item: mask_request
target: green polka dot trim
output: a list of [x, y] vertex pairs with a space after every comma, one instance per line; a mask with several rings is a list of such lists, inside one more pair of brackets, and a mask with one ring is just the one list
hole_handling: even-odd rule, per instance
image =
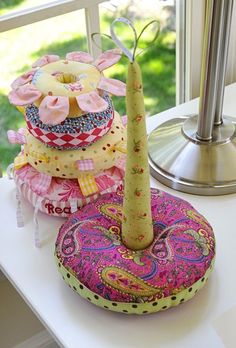
[[129, 303], [112, 301], [105, 299], [97, 294], [93, 292], [89, 289], [83, 284], [70, 272], [65, 268], [55, 254], [56, 263], [59, 271], [62, 275], [63, 279], [69, 286], [71, 288], [88, 301], [98, 306], [108, 310], [119, 312], [127, 314], [148, 314], [160, 311], [165, 310], [171, 307], [176, 306], [191, 299], [198, 291], [202, 289], [208, 279], [209, 276], [212, 271], [214, 265], [215, 257], [212, 261], [210, 266], [205, 273], [206, 274], [190, 287], [185, 289], [174, 295], [156, 300], [152, 302], [139, 303], [135, 303], [131, 302]]

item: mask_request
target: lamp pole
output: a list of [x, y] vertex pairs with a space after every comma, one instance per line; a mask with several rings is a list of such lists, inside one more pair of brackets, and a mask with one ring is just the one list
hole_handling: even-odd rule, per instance
[[198, 115], [185, 116], [168, 121], [156, 128], [150, 135], [148, 140], [149, 148], [149, 162], [152, 175], [165, 184], [177, 190], [194, 194], [211, 195], [218, 195], [236, 192], [236, 132], [234, 121], [222, 114], [222, 110], [229, 40], [233, 6], [233, 0], [206, 0], [206, 10], [203, 51], [202, 57], [201, 80], [199, 106], [199, 111]]
[[206, 17], [202, 61], [200, 96], [197, 138], [204, 141], [212, 140], [213, 127], [222, 124], [222, 108], [223, 102], [226, 67], [231, 20], [233, 0], [208, 0], [206, 4]]

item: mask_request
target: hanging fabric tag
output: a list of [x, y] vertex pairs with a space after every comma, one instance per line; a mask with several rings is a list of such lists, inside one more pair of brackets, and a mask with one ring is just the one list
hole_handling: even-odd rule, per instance
[[17, 170], [21, 168], [27, 164], [28, 163], [26, 157], [23, 153], [20, 153], [16, 158], [15, 156], [14, 165], [14, 169]]
[[10, 130], [7, 131], [7, 135], [9, 143], [14, 144], [24, 144], [26, 143], [26, 139], [24, 134], [25, 130], [22, 128], [21, 127], [18, 131]]
[[6, 172], [7, 174], [8, 179], [11, 180], [15, 177], [13, 176], [14, 170], [14, 165], [12, 162], [7, 168]]
[[77, 168], [81, 171], [90, 171], [94, 170], [94, 163], [93, 159], [83, 159], [85, 160], [80, 160], [76, 161]]
[[122, 122], [123, 126], [126, 126], [127, 124], [127, 115], [123, 115], [125, 116], [122, 116]]
[[82, 193], [85, 197], [95, 193], [98, 192], [98, 188], [97, 184], [93, 175], [87, 174], [85, 174], [78, 177], [78, 180], [80, 187]]
[[77, 211], [78, 210], [77, 203], [77, 199], [72, 199], [74, 200], [70, 200], [71, 213], [73, 213]]
[[22, 210], [21, 197], [20, 191], [19, 190], [17, 186], [16, 188], [16, 196], [17, 204], [16, 215], [17, 227], [22, 228], [20, 227], [24, 227], [24, 222]]
[[124, 173], [125, 169], [126, 159], [126, 155], [122, 155], [116, 163], [116, 167], [123, 171]]
[[41, 247], [40, 234], [38, 218], [37, 217], [39, 208], [43, 199], [45, 198], [41, 197], [38, 197], [38, 198], [35, 205], [34, 214], [33, 219], [35, 227], [34, 228], [34, 244], [36, 248], [40, 248]]

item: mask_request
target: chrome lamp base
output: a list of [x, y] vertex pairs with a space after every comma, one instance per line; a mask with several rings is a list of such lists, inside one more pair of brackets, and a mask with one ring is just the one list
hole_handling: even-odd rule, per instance
[[149, 163], [152, 176], [153, 176], [162, 183], [176, 190], [188, 193], [200, 195], [222, 195], [236, 192], [236, 125], [233, 118], [224, 116], [222, 124], [214, 127], [211, 141], [204, 141], [198, 140], [196, 136], [197, 124], [197, 115], [194, 116], [182, 117], [170, 120], [162, 124], [153, 131], [148, 138], [149, 154]]

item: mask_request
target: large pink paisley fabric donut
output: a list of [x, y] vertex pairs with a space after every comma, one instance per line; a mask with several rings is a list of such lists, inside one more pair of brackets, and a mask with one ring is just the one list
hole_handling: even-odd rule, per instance
[[213, 267], [215, 252], [215, 238], [211, 227], [205, 218], [192, 207], [188, 202], [156, 189], [151, 189], [151, 197], [154, 237], [152, 244], [144, 250], [138, 251], [132, 251], [123, 244], [121, 238], [121, 228], [123, 191], [102, 195], [97, 201], [89, 204], [73, 214], [61, 228], [56, 241], [55, 255], [58, 268], [66, 282], [77, 292], [87, 300], [103, 308], [126, 313], [145, 314], [167, 309], [190, 299], [203, 287]]

